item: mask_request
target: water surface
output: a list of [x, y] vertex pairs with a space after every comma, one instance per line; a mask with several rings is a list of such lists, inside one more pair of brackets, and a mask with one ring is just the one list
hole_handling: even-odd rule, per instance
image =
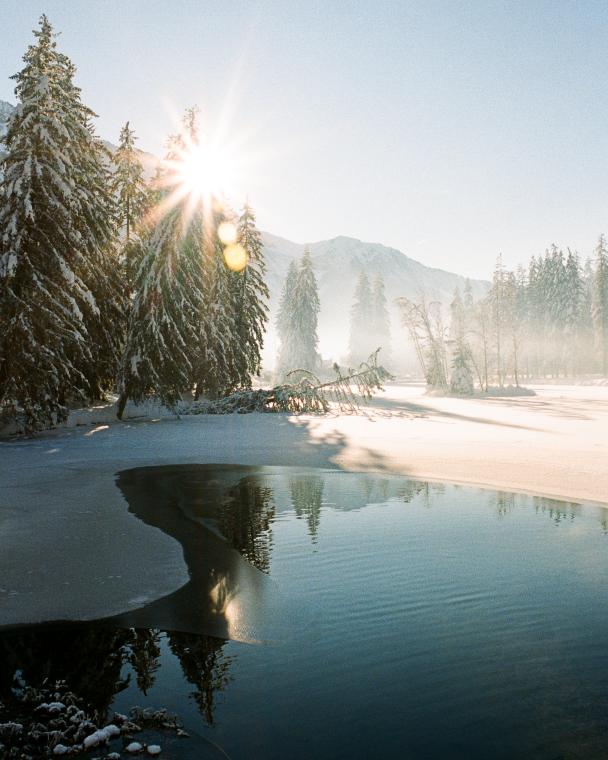
[[[99, 625], [7, 632], [0, 636], [0, 700], [17, 671], [31, 683], [48, 675], [67, 677], [101, 709], [127, 710], [133, 704], [163, 706], [179, 713], [188, 728], [235, 758], [588, 758], [608, 757], [608, 608], [605, 589], [608, 580], [607, 527], [601, 509], [523, 496], [418, 482], [400, 477], [288, 468], [257, 468], [188, 465], [125, 470], [116, 479], [132, 514], [180, 541], [191, 579], [185, 587], [155, 603]], [[205, 757], [203, 751], [187, 741], [180, 745], [181, 757]]]

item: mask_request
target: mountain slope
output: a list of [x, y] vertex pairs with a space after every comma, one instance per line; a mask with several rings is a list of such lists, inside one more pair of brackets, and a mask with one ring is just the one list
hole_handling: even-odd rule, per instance
[[[407, 342], [394, 301], [402, 295], [415, 300], [423, 293], [428, 300], [437, 300], [448, 306], [457, 287], [463, 292], [466, 280], [462, 276], [442, 270], [428, 267], [393, 248], [342, 236], [333, 239], [310, 244], [315, 271], [319, 285], [321, 308], [319, 323], [320, 351], [326, 358], [345, 359], [349, 336], [350, 311], [358, 275], [363, 270], [371, 278], [380, 273], [384, 280], [391, 319], [393, 351], [396, 357]], [[274, 320], [282, 287], [290, 261], [301, 256], [306, 247], [266, 232], [262, 234], [268, 268], [268, 283], [271, 295], [271, 319]], [[487, 292], [490, 283], [480, 280], [470, 280], [474, 297], [478, 298]], [[272, 362], [272, 351], [276, 350], [276, 337], [273, 324], [268, 335], [267, 364]]]

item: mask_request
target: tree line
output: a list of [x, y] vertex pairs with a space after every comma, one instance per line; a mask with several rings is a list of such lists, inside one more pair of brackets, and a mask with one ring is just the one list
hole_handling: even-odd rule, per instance
[[239, 217], [218, 197], [210, 203], [171, 193], [180, 173], [175, 167], [185, 152], [200, 143], [196, 109], [187, 110], [180, 133], [169, 138], [167, 155], [150, 182], [145, 182], [134, 131], [128, 121], [121, 132], [118, 150], [112, 155], [94, 131], [94, 113], [82, 101], [80, 90], [74, 82], [75, 65], [57, 49], [56, 36], [46, 16], [42, 16], [20, 72], [13, 77], [18, 104], [8, 123], [0, 183], [0, 411], [5, 418], [22, 418], [28, 432], [64, 421], [71, 405], [105, 398], [108, 393], [119, 392], [119, 414], [129, 398], [136, 402], [152, 394], [173, 407], [184, 394], [216, 396], [251, 386], [252, 376], [259, 373], [268, 299], [262, 243], [252, 210], [247, 204]]
[[541, 256], [531, 258], [527, 267], [520, 266], [514, 272], [505, 268], [499, 256], [494, 270], [491, 285], [486, 296], [475, 301], [468, 281], [462, 294], [458, 288], [451, 303], [449, 326], [445, 324], [440, 304], [422, 299], [417, 302], [402, 298], [398, 301], [404, 323], [414, 344], [427, 384], [437, 389], [470, 394], [475, 384], [485, 392], [493, 385], [501, 388], [508, 384], [518, 387], [525, 380], [599, 374], [608, 376], [608, 250], [605, 237], [601, 235], [593, 255], [583, 262], [576, 252], [553, 245]]

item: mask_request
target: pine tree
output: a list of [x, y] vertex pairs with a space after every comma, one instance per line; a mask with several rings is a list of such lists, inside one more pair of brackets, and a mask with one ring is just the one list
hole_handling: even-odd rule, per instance
[[282, 375], [289, 371], [293, 367], [293, 363], [291, 359], [290, 331], [291, 317], [293, 310], [293, 297], [298, 277], [298, 267], [295, 260], [290, 262], [286, 277], [284, 282], [279, 304], [276, 320], [276, 325], [279, 342], [279, 348], [277, 358], [277, 374]]
[[564, 327], [564, 341], [565, 369], [575, 375], [580, 366], [581, 350], [581, 343], [583, 338], [585, 293], [580, 262], [578, 254], [568, 249], [568, 254], [565, 266], [565, 291], [567, 298], [563, 313]]
[[[157, 395], [164, 405], [174, 408], [184, 392], [191, 390], [195, 382], [200, 382], [200, 370], [208, 356], [202, 343], [202, 337], [206, 340], [208, 324], [203, 318], [210, 297], [208, 284], [210, 255], [204, 210], [199, 203], [195, 209], [187, 208], [190, 200], [185, 196], [172, 205], [167, 203], [175, 169], [159, 172], [157, 189], [159, 212], [155, 214], [156, 220], [145, 243], [143, 257], [136, 276], [134, 297], [128, 325], [127, 337], [118, 379], [119, 403], [117, 417], [121, 418], [128, 398], [138, 404], [149, 395]], [[172, 161], [185, 143], [182, 134], [169, 137], [165, 166], [172, 166]], [[187, 123], [188, 111], [184, 120], [184, 129], [193, 128]], [[194, 130], [190, 137], [196, 138]]]
[[317, 284], [314, 273], [310, 249], [306, 248], [299, 266], [291, 300], [292, 308], [288, 317], [285, 334], [285, 363], [280, 367], [283, 373], [297, 369], [314, 372], [319, 368], [320, 360], [317, 350], [318, 340], [317, 332], [318, 316], [320, 307]]
[[595, 331], [596, 343], [599, 353], [602, 373], [608, 376], [608, 252], [604, 235], [602, 234], [599, 239], [595, 254], [595, 267], [592, 290], [592, 315]]
[[497, 380], [500, 387], [503, 387], [504, 377], [504, 361], [503, 350], [505, 310], [505, 292], [506, 272], [502, 263], [502, 255], [499, 255], [493, 275], [492, 286], [488, 297], [492, 313], [493, 333], [495, 351]]
[[464, 339], [462, 338], [457, 340], [452, 361], [452, 368], [450, 382], [450, 388], [453, 393], [460, 395], [473, 395], [474, 391], [474, 384], [473, 375], [471, 367], [472, 362], [470, 349]]
[[237, 314], [235, 289], [232, 285], [233, 273], [226, 266], [223, 247], [217, 235], [217, 229], [221, 223], [226, 221], [226, 215], [220, 209], [212, 214], [206, 213], [203, 254], [201, 258], [204, 268], [204, 295], [199, 315], [199, 335], [198, 354], [196, 366], [196, 386], [195, 399], [202, 395], [214, 399], [229, 393], [239, 386], [241, 377], [238, 370], [239, 358], [241, 351], [237, 334]]
[[255, 222], [255, 215], [251, 207], [246, 203], [239, 218], [238, 225], [238, 242], [245, 252], [247, 262], [243, 269], [232, 273], [232, 281], [236, 311], [237, 369], [237, 387], [250, 388], [252, 376], [259, 375], [261, 368], [261, 354], [268, 315], [268, 305], [269, 293], [265, 278], [266, 268], [262, 240]]
[[83, 371], [88, 378], [93, 398], [103, 398], [106, 392], [114, 387], [126, 331], [127, 295], [122, 283], [116, 219], [116, 207], [110, 185], [109, 154], [102, 142], [94, 133], [90, 123], [91, 113], [80, 102], [74, 89], [74, 108], [79, 109], [85, 126], [80, 143], [76, 145], [79, 171], [76, 182], [78, 194], [78, 203], [75, 209], [75, 226], [80, 235], [83, 254], [82, 259], [81, 276], [92, 294], [93, 301], [85, 300], [82, 307], [86, 326], [93, 349], [92, 363], [83, 366]]
[[387, 305], [384, 280], [381, 274], [377, 274], [372, 285], [372, 325], [373, 345], [368, 355], [379, 347], [382, 349], [383, 363], [386, 365], [390, 356], [390, 347], [391, 339], [390, 320]]
[[123, 305], [120, 290], [114, 292], [112, 252], [114, 218], [100, 146], [91, 128], [91, 112], [81, 103], [78, 89], [73, 83], [74, 67], [67, 57], [57, 51], [53, 31], [46, 17], [42, 15], [35, 40], [24, 56], [25, 67], [14, 77], [19, 104], [10, 122], [6, 139], [7, 153], [3, 162], [3, 184], [0, 227], [3, 231], [0, 252], [0, 403], [14, 412], [18, 406], [25, 410], [27, 430], [43, 427], [66, 417], [68, 403], [100, 395], [113, 379], [121, 330], [112, 329], [112, 318], [122, 314]]
[[119, 390], [120, 396], [118, 416], [121, 417], [128, 398], [139, 404], [149, 394], [158, 395], [163, 404], [173, 408], [180, 399], [182, 393], [192, 388], [195, 376], [196, 350], [200, 336], [199, 331], [200, 306], [203, 300], [200, 258], [200, 237], [203, 233], [202, 219], [200, 214], [191, 220], [187, 230], [183, 228], [183, 208], [179, 205], [166, 213], [158, 222], [148, 244], [137, 276], [135, 296], [129, 323], [126, 346], [119, 376]]
[[374, 344], [373, 330], [374, 310], [372, 291], [369, 280], [365, 272], [361, 271], [359, 275], [355, 291], [351, 313], [349, 353], [349, 361], [351, 365], [356, 366], [367, 358], [378, 346]]
[[147, 187], [143, 175], [143, 167], [135, 145], [137, 138], [128, 120], [121, 130], [118, 147], [113, 156], [114, 169], [112, 179], [112, 188], [117, 204], [117, 222], [124, 238], [123, 260], [127, 285], [131, 291], [141, 254], [141, 244], [138, 227], [148, 207], [149, 200]]

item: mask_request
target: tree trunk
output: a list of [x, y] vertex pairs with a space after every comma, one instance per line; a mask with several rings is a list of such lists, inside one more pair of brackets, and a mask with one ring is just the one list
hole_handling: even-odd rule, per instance
[[123, 391], [119, 397], [118, 403], [117, 418], [121, 421], [128, 398], [128, 395], [126, 391]]

